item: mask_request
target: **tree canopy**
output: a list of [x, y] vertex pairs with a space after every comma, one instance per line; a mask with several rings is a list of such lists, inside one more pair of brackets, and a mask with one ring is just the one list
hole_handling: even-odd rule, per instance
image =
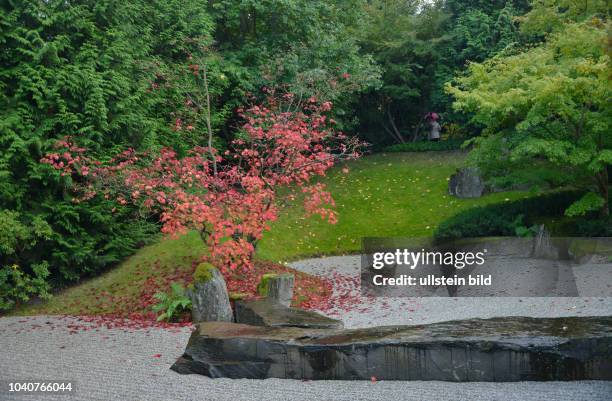
[[[608, 215], [608, 167], [612, 162], [612, 138], [610, 134], [612, 115], [609, 102], [612, 97], [610, 58], [608, 43], [609, 22], [594, 13], [575, 21], [569, 21], [551, 31], [542, 43], [510, 55], [499, 55], [484, 62], [470, 64], [466, 75], [458, 79], [456, 85], [448, 85], [448, 90], [456, 99], [454, 106], [459, 110], [473, 113], [472, 121], [485, 127], [483, 135], [475, 139], [476, 148], [472, 153], [473, 160], [490, 176], [505, 184], [534, 181], [554, 186], [569, 185], [581, 186], [590, 190], [583, 198], [568, 208], [566, 215], [581, 215], [593, 210], [600, 210], [603, 215]], [[559, 19], [567, 14], [574, 15], [570, 6], [561, 14], [553, 13], [550, 6], [536, 9], [525, 16], [524, 23], [529, 31], [537, 24], [543, 23], [542, 15], [551, 15], [545, 26], [554, 26]]]

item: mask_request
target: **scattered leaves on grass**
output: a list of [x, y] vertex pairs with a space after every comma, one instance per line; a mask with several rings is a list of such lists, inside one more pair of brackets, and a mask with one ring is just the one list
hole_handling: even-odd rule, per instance
[[[185, 313], [179, 318], [177, 323], [157, 322], [157, 314], [152, 311], [152, 306], [157, 302], [154, 296], [157, 292], [168, 291], [172, 283], [176, 282], [186, 287], [193, 282], [193, 273], [197, 264], [202, 261], [198, 257], [189, 264], [170, 269], [157, 261], [139, 271], [132, 282], [114, 285], [102, 290], [95, 288], [89, 289], [86, 297], [72, 301], [69, 306], [76, 323], [69, 323], [67, 327], [70, 334], [75, 334], [82, 330], [90, 330], [99, 327], [129, 330], [145, 329], [151, 327], [174, 329], [191, 325], [191, 313]], [[332, 292], [331, 283], [321, 278], [297, 271], [281, 264], [263, 261], [256, 261], [254, 269], [246, 272], [235, 271], [224, 273], [229, 292], [245, 293], [248, 299], [257, 297], [257, 286], [263, 274], [292, 272], [296, 277], [295, 288], [294, 306], [312, 309], [329, 298]]]

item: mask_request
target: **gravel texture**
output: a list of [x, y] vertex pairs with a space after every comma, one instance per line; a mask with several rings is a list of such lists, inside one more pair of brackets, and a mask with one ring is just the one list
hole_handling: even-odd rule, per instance
[[[176, 400], [221, 401], [260, 400], [289, 401], [372, 400], [460, 400], [473, 401], [514, 400], [518, 401], [535, 400], [549, 401], [556, 400], [580, 401], [609, 400], [612, 393], [612, 382], [543, 382], [487, 383], [407, 382], [332, 381], [256, 380], [211, 379], [197, 375], [180, 375], [168, 369], [184, 348], [191, 330], [185, 328], [174, 331], [163, 329], [132, 330], [96, 328], [75, 331], [73, 325], [83, 325], [74, 319], [45, 316], [31, 318], [0, 318], [0, 370], [2, 374], [0, 400], [96, 400], [105, 401], [116, 400], [169, 401]], [[6, 384], [10, 381], [72, 380], [75, 384], [73, 395], [8, 394]]]
[[[17, 317], [0, 318], [0, 400], [141, 400], [146, 401], [199, 400], [223, 401], [258, 400], [322, 401], [337, 400], [443, 400], [490, 401], [564, 400], [573, 401], [612, 400], [612, 381], [488, 383], [323, 381], [210, 379], [200, 375], [179, 375], [168, 368], [183, 351], [190, 333], [190, 328], [163, 329], [159, 328], [137, 329], [108, 328], [66, 317], [38, 316], [29, 318]], [[481, 299], [477, 298], [418, 298], [361, 299], [353, 280], [359, 269], [359, 256], [345, 256], [295, 262], [292, 267], [318, 274], [332, 273], [347, 278], [342, 289], [336, 289], [336, 297], [346, 299], [349, 292], [361, 305], [356, 312], [335, 307], [327, 314], [340, 315], [347, 327], [364, 327], [374, 325], [423, 323], [455, 319], [509, 315], [538, 316], [607, 315], [612, 314], [612, 298], [552, 298], [548, 299], [510, 298]], [[8, 381], [46, 381], [50, 380], [74, 381], [74, 392], [70, 395], [26, 394], [8, 393]]]
[[[542, 298], [494, 297], [480, 298], [460, 297], [456, 298], [426, 297], [417, 298], [401, 297], [362, 297], [359, 289], [360, 255], [350, 255], [304, 260], [292, 263], [291, 267], [313, 274], [334, 278], [334, 292], [335, 304], [340, 305], [324, 312], [332, 317], [341, 318], [347, 328], [355, 328], [388, 325], [403, 325], [432, 323], [442, 321], [475, 318], [485, 318], [505, 316], [551, 317], [574, 316], [605, 316], [612, 315], [612, 297], [556, 297]], [[604, 281], [609, 285], [609, 277]], [[348, 299], [347, 306], [342, 304]], [[352, 308], [351, 303], [357, 306]]]

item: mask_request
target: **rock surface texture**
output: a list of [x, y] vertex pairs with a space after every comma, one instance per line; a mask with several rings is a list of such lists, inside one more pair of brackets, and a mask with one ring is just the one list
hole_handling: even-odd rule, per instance
[[264, 296], [278, 303], [287, 307], [290, 306], [293, 297], [294, 279], [293, 274], [264, 274], [258, 288], [260, 295]]
[[454, 196], [461, 198], [477, 198], [482, 196], [485, 191], [485, 185], [478, 168], [472, 167], [466, 167], [461, 169], [460, 169], [450, 177], [449, 184], [449, 193]]
[[612, 380], [612, 317], [525, 318], [521, 317], [463, 320], [415, 326], [390, 326], [348, 330], [308, 329], [292, 327], [267, 327], [217, 322], [201, 323], [191, 337], [185, 352], [171, 368], [177, 372], [202, 374], [211, 377], [263, 379], [268, 378], [354, 380], [407, 380], [476, 381], [577, 380]]
[[315, 312], [296, 308], [290, 308], [275, 302], [269, 299], [249, 301], [237, 301], [235, 305], [236, 307], [236, 322], [256, 326], [283, 327], [295, 327], [319, 329], [343, 329], [343, 323], [338, 320], [332, 319]]
[[192, 319], [194, 323], [214, 321], [233, 322], [233, 314], [230, 303], [225, 281], [221, 273], [215, 268], [211, 266], [203, 266], [204, 264], [197, 267], [193, 288], [188, 292], [192, 301]]

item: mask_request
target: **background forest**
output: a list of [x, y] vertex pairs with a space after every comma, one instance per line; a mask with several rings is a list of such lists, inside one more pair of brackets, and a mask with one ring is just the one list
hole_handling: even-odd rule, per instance
[[608, 193], [612, 160], [610, 61], [610, 6], [606, 0], [368, 0], [5, 0], [0, 5], [0, 290], [10, 296], [0, 296], [0, 309], [10, 307], [21, 294], [46, 294], [49, 290], [98, 273], [115, 264], [152, 239], [160, 231], [157, 216], [142, 217], [138, 209], [100, 196], [83, 203], [72, 197], [73, 181], [40, 161], [61, 137], [72, 135], [102, 161], [128, 147], [152, 152], [170, 146], [180, 155], [195, 146], [206, 145], [210, 128], [215, 148], [223, 150], [239, 133], [243, 122], [238, 110], [275, 93], [293, 93], [297, 102], [311, 98], [333, 102], [332, 116], [338, 128], [371, 143], [371, 151], [415, 149], [425, 136], [424, 114], [433, 111], [440, 115], [445, 139], [437, 148], [472, 148], [468, 161], [479, 166], [492, 184], [502, 188], [538, 186], [553, 189], [570, 187], [581, 192], [563, 213], [597, 223], [593, 235], [603, 235], [610, 226]]

